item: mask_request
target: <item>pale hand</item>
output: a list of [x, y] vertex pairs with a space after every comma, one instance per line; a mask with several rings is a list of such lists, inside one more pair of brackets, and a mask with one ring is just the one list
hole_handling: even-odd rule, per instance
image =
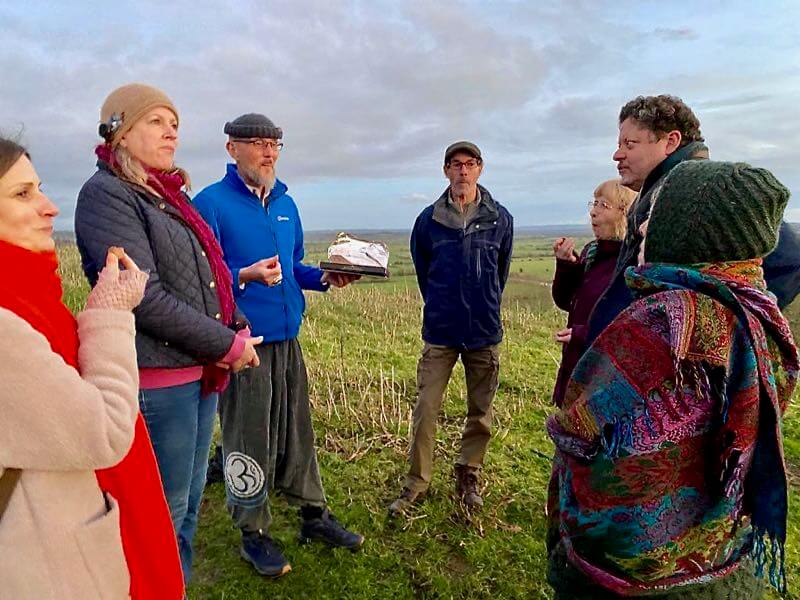
[[[108, 251], [105, 266], [100, 273], [96, 284], [90, 293], [87, 300], [87, 309], [112, 309], [129, 311], [134, 309], [142, 300], [149, 275], [141, 270], [129, 256], [120, 248], [113, 248]], [[124, 269], [120, 269], [120, 262]]]
[[279, 258], [277, 255], [269, 258], [263, 259], [239, 270], [239, 284], [250, 282], [260, 282], [270, 286], [277, 285], [282, 279], [282, 271]]
[[555, 240], [553, 247], [554, 253], [557, 259], [569, 262], [577, 262], [578, 258], [575, 252], [575, 242], [570, 238], [561, 237]]
[[565, 328], [555, 333], [555, 340], [560, 343], [565, 344], [569, 343], [571, 341], [572, 333], [572, 328]]
[[245, 347], [239, 359], [229, 366], [233, 372], [238, 372], [245, 368], [258, 367], [260, 363], [255, 347], [263, 341], [263, 336], [245, 338]]
[[349, 274], [329, 272], [324, 272], [321, 278], [321, 283], [331, 285], [338, 288], [343, 288], [361, 278], [361, 275], [357, 274]]

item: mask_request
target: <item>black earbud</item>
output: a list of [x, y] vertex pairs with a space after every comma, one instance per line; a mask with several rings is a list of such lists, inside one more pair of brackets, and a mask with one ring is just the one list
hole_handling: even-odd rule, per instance
[[115, 113], [112, 114], [107, 122], [100, 123], [98, 129], [98, 133], [106, 142], [110, 141], [114, 133], [118, 130], [122, 123], [123, 117]]

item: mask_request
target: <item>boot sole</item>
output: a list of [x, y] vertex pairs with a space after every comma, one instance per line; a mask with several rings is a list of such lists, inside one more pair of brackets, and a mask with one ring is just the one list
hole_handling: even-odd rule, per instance
[[298, 538], [300, 544], [305, 545], [309, 544], [315, 541], [318, 541], [326, 545], [331, 548], [342, 548], [350, 550], [352, 552], [356, 552], [362, 547], [365, 540], [363, 536], [359, 536], [360, 538], [359, 542], [355, 545], [342, 545], [333, 543], [323, 538], [312, 538], [301, 535]]
[[420, 492], [414, 499], [413, 501], [410, 501], [406, 507], [395, 509], [390, 505], [387, 510], [388, 514], [390, 518], [395, 518], [401, 516], [405, 516], [407, 512], [411, 507], [416, 506], [423, 503], [427, 498], [427, 492]]
[[275, 579], [287, 574], [292, 570], [291, 565], [287, 563], [278, 570], [274, 571], [265, 571], [259, 568], [253, 560], [240, 548], [240, 557], [250, 564], [258, 574], [268, 578]]
[[457, 496], [456, 501], [463, 507], [469, 511], [477, 512], [482, 510], [484, 506], [484, 502], [466, 502], [464, 496]]

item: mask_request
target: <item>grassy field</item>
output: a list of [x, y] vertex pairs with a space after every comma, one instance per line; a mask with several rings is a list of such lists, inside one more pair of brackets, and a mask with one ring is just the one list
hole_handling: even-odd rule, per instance
[[[421, 306], [405, 240], [391, 238], [392, 278], [386, 282], [361, 283], [325, 294], [308, 294], [308, 309], [301, 337], [309, 373], [320, 464], [330, 506], [339, 519], [368, 538], [359, 553], [297, 544], [298, 516], [278, 498], [274, 499], [274, 535], [292, 564], [294, 572], [275, 582], [258, 577], [238, 556], [239, 536], [226, 515], [222, 485], [214, 485], [206, 490], [197, 540], [194, 578], [188, 592], [191, 599], [243, 600], [270, 598], [548, 598], [543, 539], [545, 497], [552, 446], [543, 428], [560, 353], [551, 333], [564, 324], [565, 315], [553, 307], [549, 288], [553, 267], [549, 239], [531, 237], [518, 240], [503, 312], [506, 335], [503, 345], [500, 388], [495, 403], [494, 436], [490, 444], [485, 471], [485, 511], [471, 520], [457, 509], [453, 497], [452, 468], [464, 414], [463, 370], [459, 366], [449, 387], [437, 437], [436, 470], [430, 496], [408, 519], [388, 520], [385, 509], [398, 492], [405, 472], [411, 410], [415, 400], [415, 367], [419, 351]], [[800, 420], [792, 410], [785, 423], [787, 457], [793, 477], [787, 564], [790, 589], [800, 589], [800, 534], [797, 496], [800, 485]], [[66, 300], [73, 309], [81, 307], [87, 290], [73, 245], [61, 247]], [[311, 240], [307, 246], [309, 263], [319, 259], [327, 243]], [[788, 310], [796, 331], [800, 332], [799, 306]]]

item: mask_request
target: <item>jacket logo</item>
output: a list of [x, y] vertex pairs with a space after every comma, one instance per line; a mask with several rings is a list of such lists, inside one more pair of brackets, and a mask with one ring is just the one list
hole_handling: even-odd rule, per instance
[[277, 217], [277, 221], [289, 221], [290, 219], [289, 217], [281, 215], [280, 215], [278, 216]]

